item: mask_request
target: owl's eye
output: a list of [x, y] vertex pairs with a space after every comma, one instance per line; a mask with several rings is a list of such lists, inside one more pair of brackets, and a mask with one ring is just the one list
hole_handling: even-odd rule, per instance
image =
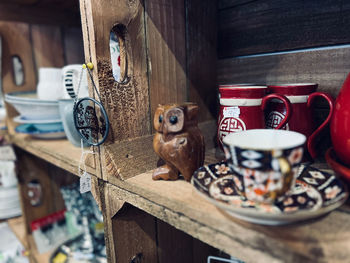
[[176, 124], [178, 121], [178, 120], [177, 116], [171, 116], [169, 120], [172, 125]]
[[159, 122], [160, 124], [163, 120], [163, 115], [160, 115], [159, 118]]

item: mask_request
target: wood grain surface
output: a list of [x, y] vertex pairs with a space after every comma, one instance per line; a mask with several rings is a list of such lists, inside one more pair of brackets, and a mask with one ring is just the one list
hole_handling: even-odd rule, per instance
[[157, 262], [156, 224], [155, 223], [156, 219], [151, 215], [136, 208], [129, 205], [124, 205], [112, 219], [112, 224], [114, 237], [115, 254], [116, 262]]
[[[16, 134], [10, 137], [10, 141], [15, 145], [28, 152], [44, 160], [73, 174], [78, 175], [78, 168], [81, 156], [81, 148], [73, 146], [68, 140], [46, 140], [34, 139], [27, 135], [20, 134]], [[96, 164], [92, 158], [92, 154], [86, 156], [87, 160], [85, 161], [87, 172], [96, 175]], [[80, 167], [83, 167], [82, 163]]]
[[[110, 120], [110, 135], [107, 143], [150, 134], [149, 92], [148, 88], [146, 54], [146, 50], [144, 32], [144, 10], [140, 1], [129, 1], [123, 0], [112, 4], [107, 1], [85, 0], [81, 2], [82, 21], [84, 41], [85, 57], [86, 61], [91, 61], [94, 65], [93, 73], [94, 81], [101, 96], [102, 102], [105, 107]], [[119, 83], [115, 81], [112, 74], [111, 61], [109, 49], [109, 37], [111, 31], [115, 25], [122, 25], [127, 26], [125, 34], [122, 38], [125, 48], [121, 60], [127, 59], [127, 75], [129, 79], [126, 83]]]
[[274, 54], [266, 56], [249, 57], [226, 59], [219, 60], [218, 65], [218, 80], [219, 84], [232, 83], [256, 83], [267, 84], [290, 83], [319, 83], [318, 91], [329, 92], [335, 99], [346, 77], [350, 70], [350, 47], [344, 48], [338, 48], [323, 50], [319, 50], [282, 54]]
[[217, 1], [207, 0], [186, 0], [186, 30], [187, 67], [188, 95], [189, 101], [198, 103], [200, 110], [199, 121], [215, 120], [218, 112], [218, 100], [217, 73], [216, 74], [217, 65]]
[[79, 0], [68, 1], [46, 0], [39, 1], [35, 0], [21, 1], [12, 1], [4, 0], [0, 2], [0, 14], [1, 20], [8, 21], [16, 21], [21, 22], [41, 24], [60, 25], [67, 25], [71, 26], [74, 25], [76, 26], [80, 24], [79, 7]]
[[219, 11], [219, 21], [218, 49], [220, 58], [249, 54], [253, 54], [286, 50], [291, 50], [300, 48], [325, 46], [337, 44], [349, 43], [350, 37], [348, 33], [348, 29], [350, 25], [350, 6], [349, 2], [344, 0], [336, 1], [329, 0], [309, 1], [289, 0], [275, 1], [271, 0], [257, 1], [232, 1], [223, 0], [219, 1], [221, 8], [226, 7]]
[[[29, 25], [24, 23], [6, 22], [0, 22], [0, 33], [2, 40], [2, 72], [1, 70], [2, 87], [3, 95], [11, 92], [36, 90], [36, 70], [32, 54], [32, 49], [30, 31]], [[24, 84], [17, 86], [14, 81], [14, 76], [12, 58], [14, 56], [18, 56], [22, 62], [24, 73]], [[19, 114], [17, 112], [9, 103], [5, 103], [7, 114], [7, 124], [9, 133], [14, 133], [14, 129], [16, 125], [11, 119]]]
[[82, 31], [81, 27], [63, 27], [63, 43], [65, 62], [66, 65], [71, 64], [81, 64], [85, 63], [84, 54], [84, 49]]
[[246, 262], [256, 262], [257, 258], [262, 262], [343, 262], [349, 255], [350, 224], [348, 219], [349, 215], [345, 210], [339, 209], [321, 218], [303, 223], [286, 226], [273, 227], [256, 225], [232, 218], [223, 213], [210, 203], [194, 192], [193, 187], [184, 181], [151, 181], [151, 171], [124, 181], [118, 181], [106, 185], [116, 199], [125, 201], [137, 207], [200, 240]]
[[[153, 147], [153, 135], [150, 135], [137, 138], [114, 143], [114, 144], [105, 145], [101, 147], [101, 156], [104, 156], [101, 160], [102, 168], [102, 175], [101, 179], [108, 181], [119, 179], [125, 180], [134, 176], [156, 168], [159, 158], [155, 153]], [[206, 122], [199, 123], [199, 128], [204, 137], [206, 149], [214, 149], [216, 142], [216, 121], [208, 121]]]
[[170, 0], [153, 0], [151, 1], [145, 0], [146, 29], [147, 51], [148, 58], [151, 112], [151, 119], [153, 120], [154, 113], [158, 104], [177, 103], [181, 103], [188, 100], [188, 92], [186, 80], [186, 61], [187, 57], [186, 46], [186, 24], [185, 1]]
[[62, 44], [63, 40], [60, 26], [35, 25], [31, 25], [31, 33], [32, 47], [35, 61], [37, 69], [41, 67], [54, 67], [59, 68], [64, 66], [64, 52]]

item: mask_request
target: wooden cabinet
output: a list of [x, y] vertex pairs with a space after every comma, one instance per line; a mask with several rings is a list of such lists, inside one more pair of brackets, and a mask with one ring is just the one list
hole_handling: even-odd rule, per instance
[[[151, 175], [158, 159], [152, 148], [152, 119], [157, 103], [195, 101], [201, 106], [200, 127], [206, 138], [206, 163], [217, 162], [215, 146], [218, 84], [233, 83], [317, 82], [321, 90], [336, 96], [349, 69], [349, 34], [345, 33], [349, 26], [348, 13], [349, 8], [345, 1], [334, 2], [323, 0], [316, 3], [299, 1], [232, 1], [118, 0], [112, 1], [80, 0], [80, 10], [76, 1], [15, 1], [0, 4], [0, 19], [18, 22], [0, 22], [0, 33], [5, 41], [2, 48], [10, 52], [3, 57], [3, 92], [35, 89], [37, 66], [62, 66], [69, 63], [93, 62], [92, 75], [111, 122], [111, 132], [103, 146], [93, 148], [95, 153], [86, 159], [87, 171], [92, 174], [93, 194], [104, 215], [108, 262], [205, 262], [208, 255], [233, 256], [247, 262], [344, 262], [349, 256], [350, 232], [349, 209], [346, 205], [319, 219], [309, 222], [287, 226], [271, 227], [256, 225], [227, 217], [214, 206], [196, 194], [190, 184], [184, 181], [152, 181]], [[75, 179], [81, 151], [64, 140], [48, 141], [35, 140], [14, 133], [14, 123], [9, 120], [9, 138], [17, 147], [24, 178], [28, 171], [38, 169], [38, 173], [51, 189]], [[113, 79], [109, 51], [109, 38], [111, 30], [121, 39], [123, 73], [128, 77], [126, 82], [117, 82]], [[27, 82], [21, 87], [12, 85], [10, 55], [21, 54], [26, 71]], [[59, 195], [54, 189], [46, 208], [36, 213], [41, 215], [61, 206]], [[320, 100], [315, 114], [321, 119], [327, 109]], [[329, 146], [329, 134], [321, 138], [321, 149]], [[26, 225], [31, 218], [31, 213], [24, 207]], [[85, 59], [78, 55], [84, 42]], [[328, 169], [320, 157], [319, 168]], [[97, 96], [90, 84], [90, 96]], [[9, 108], [9, 117], [15, 117], [13, 109]], [[80, 14], [81, 26], [76, 18]], [[20, 8], [18, 13], [13, 11], [16, 7]]]

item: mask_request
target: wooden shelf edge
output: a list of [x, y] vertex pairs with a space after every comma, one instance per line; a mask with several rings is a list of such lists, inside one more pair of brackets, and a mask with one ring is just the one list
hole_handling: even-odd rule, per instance
[[9, 226], [15, 235], [21, 243], [25, 249], [28, 249], [28, 245], [27, 238], [26, 240], [27, 235], [25, 227], [25, 224], [23, 216], [18, 217], [12, 218], [7, 220], [7, 222]]
[[[152, 181], [152, 170], [123, 181], [115, 178], [109, 182], [105, 182], [105, 190], [110, 203], [124, 201], [160, 219], [200, 240], [229, 254], [248, 262], [255, 262], [258, 257], [260, 262], [276, 262], [293, 261], [302, 262], [319, 259], [326, 260], [333, 258], [340, 258], [344, 254], [348, 256], [344, 250], [347, 245], [345, 235], [350, 235], [350, 222], [348, 213], [342, 207], [323, 217], [304, 223], [282, 226], [265, 226], [253, 224], [229, 217], [196, 193], [191, 184], [181, 180], [175, 181]], [[215, 162], [215, 149], [211, 149], [207, 157], [207, 163]], [[315, 248], [323, 252], [319, 255], [307, 253]], [[324, 163], [320, 164], [316, 163], [314, 167], [323, 168], [327, 167]], [[328, 244], [330, 239], [334, 241], [332, 245]], [[261, 251], [261, 244], [265, 245]], [[312, 242], [307, 241], [312, 238]]]
[[[64, 139], [56, 140], [45, 140], [33, 139], [27, 136], [20, 134], [9, 135], [9, 141], [18, 147], [40, 158], [69, 172], [73, 174], [78, 175], [78, 168], [80, 160], [81, 153], [81, 149], [72, 145], [69, 141]], [[91, 159], [93, 160], [86, 164], [87, 171], [91, 174], [96, 175], [95, 163], [92, 157]]]

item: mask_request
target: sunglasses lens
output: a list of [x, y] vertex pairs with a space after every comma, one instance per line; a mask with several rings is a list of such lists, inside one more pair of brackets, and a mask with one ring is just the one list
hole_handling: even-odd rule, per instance
[[97, 101], [91, 98], [84, 98], [79, 100], [76, 104], [74, 108], [74, 120], [75, 126], [80, 135], [88, 144], [93, 145], [99, 145], [103, 143], [107, 137], [109, 129], [109, 124], [108, 117], [103, 106]]

